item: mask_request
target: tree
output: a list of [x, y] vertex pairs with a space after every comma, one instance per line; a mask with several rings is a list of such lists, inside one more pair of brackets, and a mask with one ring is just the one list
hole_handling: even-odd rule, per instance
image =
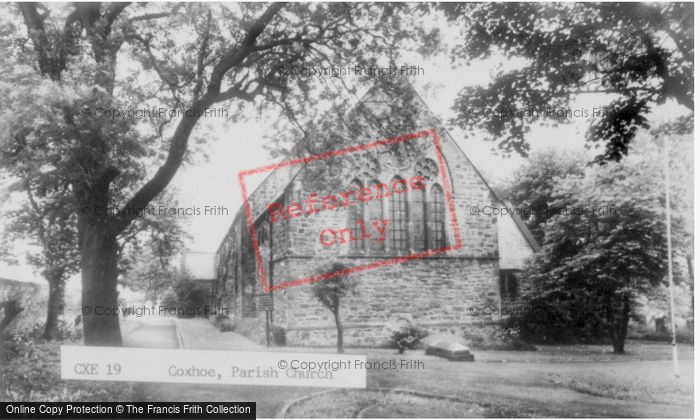
[[[662, 281], [666, 268], [666, 238], [663, 199], [663, 176], [659, 158], [637, 155], [619, 163], [589, 168], [585, 176], [564, 178], [555, 185], [554, 195], [560, 198], [554, 202], [554, 206], [563, 209], [546, 224], [544, 244], [525, 273], [534, 286], [533, 291], [535, 313], [525, 317], [523, 328], [555, 339], [568, 329], [572, 329], [582, 336], [594, 338], [603, 331], [611, 341], [615, 353], [623, 353], [628, 324], [637, 296], [648, 292]], [[674, 205], [673, 230], [674, 250], [677, 254], [687, 247], [689, 235], [683, 219], [677, 215], [684, 211], [683, 200], [672, 199]], [[532, 320], [557, 325], [553, 329], [530, 325]], [[674, 197], [679, 197], [680, 188], [674, 188]]]
[[79, 264], [76, 231], [76, 220], [71, 208], [71, 202], [66, 191], [59, 189], [45, 189], [46, 185], [37, 179], [43, 174], [24, 174], [22, 180], [13, 185], [13, 189], [17, 189], [26, 196], [25, 204], [18, 209], [10, 211], [4, 214], [11, 222], [4, 231], [2, 241], [4, 247], [10, 248], [9, 243], [16, 240], [37, 238], [38, 251], [27, 251], [27, 261], [38, 270], [48, 283], [48, 296], [46, 321], [43, 335], [46, 340], [54, 339], [58, 333], [58, 321], [64, 310], [65, 283], [69, 277], [77, 273]]
[[542, 243], [544, 236], [544, 228], [550, 217], [559, 211], [551, 206], [556, 198], [553, 193], [554, 187], [559, 180], [568, 176], [582, 176], [585, 168], [585, 162], [582, 157], [555, 149], [549, 149], [532, 154], [525, 164], [518, 169], [512, 177], [507, 186], [503, 188], [503, 197], [511, 202], [515, 208], [520, 209], [520, 214], [538, 243]]
[[[137, 222], [133, 229], [127, 229], [133, 232], [133, 238], [124, 242], [120, 270], [120, 283], [133, 289], [145, 292], [147, 299], [156, 300], [167, 290], [172, 287], [179, 275], [178, 269], [173, 263], [173, 258], [185, 250], [185, 241], [190, 236], [184, 231], [181, 216], [160, 217], [156, 214], [145, 214]], [[173, 193], [169, 193], [155, 200], [161, 203], [176, 203]]]
[[[337, 330], [337, 353], [344, 353], [343, 332], [343, 327], [340, 316], [340, 303], [347, 295], [355, 293], [355, 283], [349, 280], [346, 273], [326, 280], [319, 281], [312, 284], [312, 288], [313, 296], [332, 312]], [[340, 263], [334, 263], [327, 272], [334, 272], [347, 273], [348, 268]]]
[[[12, 249], [14, 241], [33, 240], [37, 246], [27, 250], [27, 260], [41, 275], [48, 282], [48, 296], [46, 320], [43, 337], [50, 341], [58, 336], [58, 321], [64, 310], [65, 283], [70, 277], [78, 272], [79, 260], [77, 241], [77, 223], [72, 207], [73, 203], [66, 185], [62, 186], [41, 179], [51, 174], [24, 172], [20, 179], [9, 185], [8, 192], [25, 197], [19, 208], [8, 211], [3, 214], [10, 222], [2, 233], [2, 247], [6, 250]], [[143, 258], [143, 248], [151, 250], [149, 263], [160, 262], [160, 266], [178, 250], [185, 235], [181, 228], [178, 218], [158, 217], [152, 214], [143, 214], [118, 237], [121, 272], [127, 271], [131, 262], [139, 257]], [[138, 284], [151, 279], [146, 277], [138, 279]], [[121, 258], [126, 248], [130, 258]], [[166, 195], [168, 203], [173, 201], [172, 195]], [[8, 253], [6, 259], [11, 260], [13, 256]], [[160, 197], [156, 201], [161, 202], [164, 200]], [[11, 198], [12, 194], [7, 194], [6, 198]]]
[[555, 124], [568, 121], [566, 115], [546, 115], [547, 111], [566, 109], [576, 95], [591, 93], [609, 94], [607, 108], [596, 115], [587, 136], [589, 142], [602, 142], [605, 151], [595, 159], [599, 162], [620, 160], [628, 151], [629, 145], [640, 129], [648, 127], [647, 117], [652, 105], [674, 100], [692, 112], [694, 104], [693, 95], [694, 51], [693, 28], [693, 5], [689, 3], [515, 3], [445, 3], [438, 6], [446, 12], [449, 21], [461, 24], [463, 43], [452, 50], [453, 59], [458, 62], [468, 62], [501, 53], [506, 59], [521, 60], [526, 64], [514, 70], [499, 70], [494, 79], [488, 86], [464, 87], [454, 105], [457, 115], [453, 122], [464, 129], [484, 129], [505, 153], [516, 152], [526, 157], [529, 147], [524, 137], [533, 123], [549, 120]]
[[[234, 104], [232, 120], [243, 119], [247, 108], [268, 109], [276, 105], [307, 101], [314, 91], [313, 79], [279, 77], [280, 69], [296, 66], [328, 65], [339, 62], [371, 64], [383, 53], [398, 47], [386, 39], [414, 36], [402, 28], [400, 18], [393, 12], [394, 6], [377, 4], [303, 3], [178, 4], [80, 3], [67, 6], [20, 3], [15, 10], [4, 5], [1, 48], [3, 58], [0, 90], [5, 98], [0, 116], [0, 168], [10, 175], [25, 165], [51, 173], [51, 182], [69, 186], [77, 225], [83, 306], [117, 307], [118, 238], [159, 193], [163, 191], [192, 152], [191, 140], [203, 141], [202, 133], [195, 130], [198, 121], [216, 104]], [[84, 336], [86, 345], [122, 345], [118, 318], [90, 315], [84, 317]], [[116, 118], [104, 118], [104, 110], [132, 111], [145, 108], [169, 110], [164, 118], [140, 118], [137, 112], [126, 112]], [[96, 209], [118, 209], [105, 214]], [[12, 23], [20, 18], [24, 27]]]
[[3, 317], [0, 321], [0, 333], [2, 333], [5, 329], [24, 309], [21, 305], [20, 301], [21, 299], [21, 294], [14, 293], [13, 295], [9, 296], [4, 296], [0, 303], [0, 308], [3, 312]]
[[144, 292], [146, 299], [155, 301], [167, 290], [171, 287], [177, 275], [177, 270], [170, 261], [170, 257], [154, 254], [152, 246], [147, 246], [139, 253], [133, 256], [132, 265], [123, 275], [119, 282], [134, 290], [138, 290]]

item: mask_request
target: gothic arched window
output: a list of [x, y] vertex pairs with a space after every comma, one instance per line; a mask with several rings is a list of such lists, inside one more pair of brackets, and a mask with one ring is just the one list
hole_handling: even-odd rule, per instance
[[[362, 224], [363, 218], [364, 202], [357, 200], [356, 201], [355, 205], [350, 206], [348, 214], [348, 226], [350, 229], [354, 240], [350, 240], [350, 246], [352, 250], [360, 250], [364, 249], [364, 241], [361, 239], [362, 235]], [[349, 190], [355, 191], [355, 197], [359, 193], [363, 186], [359, 180], [355, 179], [350, 183]]]
[[406, 182], [401, 177], [395, 176], [389, 187], [393, 190], [390, 200], [390, 231], [391, 249], [396, 250], [408, 250], [408, 216], [407, 201], [406, 197], [408, 188]]
[[411, 218], [413, 245], [413, 249], [419, 251], [423, 251], [427, 249], [427, 238], [426, 215], [426, 192], [424, 188], [420, 190], [415, 190], [411, 192], [412, 197], [410, 210]]
[[445, 231], [443, 190], [439, 185], [435, 184], [430, 188], [430, 197], [428, 205], [427, 223], [428, 231], [428, 246], [432, 249], [438, 249], [446, 246]]
[[[384, 219], [383, 212], [383, 196], [380, 194], [378, 199], [374, 199], [367, 202], [367, 212], [366, 225], [370, 227], [374, 220], [380, 222]], [[368, 239], [368, 250], [376, 252], [380, 252], [384, 250], [384, 241], [374, 240], [377, 238]], [[379, 187], [381, 185], [379, 181], [375, 180], [368, 182], [367, 187], [374, 191], [381, 191]]]

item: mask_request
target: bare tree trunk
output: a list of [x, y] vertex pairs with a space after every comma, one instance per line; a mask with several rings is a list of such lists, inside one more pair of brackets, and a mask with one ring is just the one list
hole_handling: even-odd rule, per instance
[[340, 319], [339, 310], [334, 311], [334, 317], [337, 330], [337, 352], [340, 354], [344, 353], [343, 330], [343, 326]]
[[627, 333], [627, 328], [630, 317], [630, 306], [629, 299], [626, 295], [623, 299], [623, 304], [619, 316], [615, 316], [611, 321], [611, 337], [614, 353], [621, 354], [625, 353], [624, 349]]
[[56, 338], [58, 334], [58, 317], [63, 314], [64, 308], [64, 304], [65, 286], [63, 276], [53, 274], [48, 277], [49, 287], [49, 291], [46, 322], [44, 332], [44, 338], [48, 340], [52, 340]]
[[122, 346], [122, 341], [118, 316], [95, 315], [95, 311], [101, 312], [106, 308], [118, 308], [117, 276], [118, 246], [115, 236], [109, 233], [106, 227], [87, 223], [84, 219], [80, 224], [80, 244], [84, 341], [85, 345], [106, 346]]

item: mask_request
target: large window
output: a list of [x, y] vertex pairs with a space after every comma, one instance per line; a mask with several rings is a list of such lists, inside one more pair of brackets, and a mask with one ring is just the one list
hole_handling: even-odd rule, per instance
[[426, 191], [424, 190], [415, 190], [411, 192], [412, 197], [410, 210], [412, 225], [413, 250], [422, 251], [427, 250], [427, 237], [426, 214]]
[[[368, 250], [370, 254], [383, 253], [386, 249], [404, 253], [410, 250], [421, 251], [444, 248], [447, 244], [444, 193], [442, 187], [436, 183], [425, 182], [421, 188], [411, 185], [403, 178], [397, 175], [387, 185], [375, 179], [368, 181], [365, 186], [358, 178], [354, 178], [347, 189], [359, 192], [364, 187], [380, 197], [363, 202], [359, 200], [347, 209], [347, 225], [354, 239], [349, 245], [352, 251], [361, 251]], [[372, 238], [362, 240], [362, 225], [358, 221], [364, 221], [365, 229], [372, 228], [373, 223], [382, 223], [383, 219], [388, 222], [386, 229], [386, 240], [379, 240], [374, 234]], [[425, 181], [430, 180], [424, 176]]]
[[390, 201], [390, 234], [391, 248], [394, 250], [408, 250], [408, 216], [406, 192], [400, 193], [396, 191], [408, 188], [406, 182], [401, 178], [397, 176], [391, 182], [390, 188], [394, 188]]
[[[350, 206], [348, 216], [348, 225], [351, 229], [352, 235], [355, 240], [350, 240], [350, 246], [352, 250], [359, 251], [364, 249], [364, 240], [360, 239], [362, 236], [362, 228], [361, 223], [363, 219], [364, 202], [357, 200], [356, 205]], [[350, 185], [349, 190], [355, 190], [357, 195], [363, 186], [359, 180], [355, 179]]]
[[[368, 227], [375, 221], [380, 221], [384, 219], [383, 212], [383, 199], [375, 199], [367, 202], [367, 218], [366, 223]], [[384, 250], [384, 241], [374, 240], [377, 238], [368, 239], [368, 250], [375, 252], [380, 252]], [[375, 180], [368, 183], [368, 187], [373, 191], [378, 191], [379, 189], [376, 185], [380, 185], [379, 181]]]
[[430, 249], [439, 249], [446, 246], [445, 233], [444, 206], [444, 196], [442, 188], [436, 184], [430, 188], [430, 198], [428, 208], [427, 220], [428, 234], [428, 242]]

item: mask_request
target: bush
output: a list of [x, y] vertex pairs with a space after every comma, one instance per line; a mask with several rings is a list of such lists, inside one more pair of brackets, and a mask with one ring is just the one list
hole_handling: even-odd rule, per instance
[[64, 401], [133, 401], [132, 384], [126, 383], [69, 380], [64, 382], [60, 377], [60, 345], [79, 344], [80, 328], [64, 323], [59, 324], [59, 340], [47, 341], [42, 338], [43, 322], [32, 326], [12, 332], [5, 332], [0, 339], [0, 377], [3, 383], [0, 393], [5, 392], [0, 398], [11, 401], [37, 401], [41, 402]]
[[491, 349], [498, 350], [532, 351], [537, 351], [536, 347], [527, 343], [521, 338], [521, 334], [519, 328], [513, 325], [507, 325], [502, 328], [495, 329], [492, 334], [489, 345]]
[[[639, 337], [639, 340], [653, 341], [657, 341], [669, 343], [672, 341], [671, 332], [662, 332], [664, 333], [656, 332], [652, 332], [644, 334]], [[686, 329], [676, 330], [676, 339], [677, 343], [694, 344], [694, 334], [693, 330]]]
[[165, 292], [161, 302], [162, 306], [169, 308], [173, 308], [178, 318], [192, 318], [198, 316], [204, 316], [205, 312], [204, 310], [208, 303], [207, 291], [186, 276], [179, 279], [173, 284], [172, 288]]
[[519, 336], [527, 342], [538, 343], [574, 344], [578, 343], [589, 344], [600, 344], [608, 341], [608, 334], [597, 305], [587, 302], [583, 298], [574, 299], [566, 295], [560, 296], [552, 292], [547, 296], [534, 298], [522, 314], [511, 318], [509, 325], [515, 326], [519, 331]]
[[168, 288], [163, 294], [163, 295], [160, 301], [160, 304], [165, 307], [172, 308], [178, 307], [178, 300], [177, 296], [172, 288]]
[[412, 325], [408, 325], [392, 333], [391, 337], [391, 341], [394, 347], [398, 349], [399, 354], [403, 354], [406, 349], [413, 349], [417, 348], [428, 334], [426, 330]]
[[222, 314], [218, 314], [211, 317], [211, 322], [219, 331], [224, 332], [231, 332], [235, 331], [237, 327], [237, 323], [226, 315]]
[[469, 347], [484, 350], [530, 351], [534, 351], [538, 350], [535, 346], [527, 343], [521, 338], [519, 329], [513, 325], [506, 324], [503, 328], [498, 328], [493, 331], [490, 336], [486, 336], [465, 332], [464, 337]]
[[284, 327], [277, 325], [272, 325], [272, 336], [274, 345], [279, 346], [286, 346], [286, 330]]
[[676, 332], [676, 340], [678, 343], [693, 344], [694, 344], [694, 333], [693, 329], [684, 329]]
[[483, 335], [470, 333], [469, 331], [465, 331], [463, 335], [466, 343], [470, 347], [477, 348], [481, 348], [482, 344], [483, 346], [486, 341], [486, 339]]

